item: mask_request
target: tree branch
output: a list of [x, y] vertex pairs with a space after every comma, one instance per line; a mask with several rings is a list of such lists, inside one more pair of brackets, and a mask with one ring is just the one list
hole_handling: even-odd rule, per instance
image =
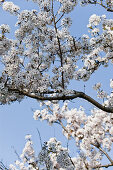
[[102, 0], [101, 3], [96, 1], [93, 2], [89, 0], [88, 2], [89, 4], [93, 4], [96, 5], [97, 4], [101, 6], [107, 10], [109, 12], [113, 12], [113, 9], [111, 9], [106, 6], [102, 3]]
[[[64, 100], [62, 101], [68, 100], [72, 100], [76, 98], [80, 98], [84, 99], [98, 108], [104, 111], [109, 113], [113, 113], [113, 107], [108, 107], [104, 106], [96, 101], [96, 100], [84, 93], [85, 92], [74, 91], [73, 94], [69, 95], [53, 96], [44, 96], [44, 94], [43, 93], [39, 95], [38, 95], [34, 93], [30, 93], [23, 90], [22, 91], [17, 89], [9, 89], [11, 88], [7, 89], [11, 92], [19, 93], [19, 95], [23, 95], [31, 98], [43, 101], [48, 100], [50, 101], [55, 100]], [[46, 95], [49, 94], [48, 92]], [[55, 94], [54, 92], [53, 94]]]
[[113, 161], [107, 153], [100, 147], [98, 149], [106, 156], [111, 163], [113, 167]]
[[113, 166], [113, 164], [107, 164], [105, 165], [99, 165], [94, 167], [94, 169], [98, 168], [102, 168], [103, 167], [107, 168], [111, 166]]
[[[93, 168], [93, 169], [100, 168], [104, 167], [107, 168], [111, 166], [113, 166], [113, 161], [110, 157], [100, 146], [99, 144], [99, 146], [97, 145], [91, 144], [94, 146], [98, 148], [108, 159], [111, 163], [110, 164], [102, 165], [98, 165], [94, 167]], [[63, 129], [68, 133], [67, 129], [66, 129], [61, 120], [59, 120], [59, 122]], [[86, 167], [88, 170], [87, 166]], [[85, 163], [85, 162], [84, 161], [84, 163]]]
[[99, 144], [95, 145], [97, 144], [91, 144], [100, 150], [107, 158], [110, 162], [110, 164], [102, 165], [98, 165], [93, 168], [99, 168], [103, 167], [108, 168], [109, 166], [113, 166], [113, 161], [107, 153], [108, 152], [106, 152], [101, 148]]
[[[58, 54], [60, 58], [61, 62], [61, 67], [63, 67], [63, 60], [61, 47], [60, 40], [58, 36], [59, 35], [55, 36], [57, 37], [59, 49], [59, 53]], [[52, 14], [53, 18], [54, 26], [56, 33], [57, 34], [58, 33], [57, 26], [58, 25], [56, 25], [59, 20], [56, 22], [55, 19], [53, 8], [53, 0], [52, 1]], [[62, 70], [61, 74], [62, 80], [62, 87], [64, 90], [64, 74]], [[60, 19], [63, 17], [64, 13], [63, 13]]]
[[63, 129], [68, 133], [68, 131], [63, 124], [61, 120], [59, 120], [59, 122]]
[[94, 145], [96, 144], [91, 144], [94, 146], [98, 148], [108, 159], [111, 163], [113, 166], [113, 161], [107, 153], [107, 152], [104, 151], [100, 146], [100, 144]]
[[10, 170], [7, 168], [5, 168], [7, 167], [3, 164], [4, 163], [0, 161], [0, 169], [3, 170]]
[[64, 15], [65, 14], [64, 12], [56, 22], [56, 24], [59, 22]]

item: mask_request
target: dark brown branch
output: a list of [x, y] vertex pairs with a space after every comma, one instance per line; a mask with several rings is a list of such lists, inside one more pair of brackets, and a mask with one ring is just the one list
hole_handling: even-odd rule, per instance
[[113, 10], [111, 9], [107, 9], [108, 12], [113, 12]]
[[0, 170], [10, 170], [7, 168], [6, 167], [3, 163], [3, 162], [0, 161]]
[[[58, 54], [60, 58], [61, 62], [61, 67], [63, 67], [63, 60], [61, 47], [60, 40], [58, 36], [59, 35], [55, 36], [57, 37], [59, 49], [59, 53]], [[58, 33], [57, 26], [58, 25], [56, 25], [58, 21], [56, 23], [53, 9], [53, 0], [52, 1], [52, 12], [53, 18], [54, 26], [56, 33], [57, 34]], [[62, 87], [64, 90], [64, 75], [63, 70], [61, 74], [62, 78]], [[62, 18], [64, 14], [63, 14], [60, 19]]]
[[108, 7], [103, 4], [101, 0], [101, 3], [100, 3], [96, 1], [93, 2], [89, 0], [88, 2], [89, 4], [93, 4], [96, 5], [96, 4], [101, 6], [107, 10], [109, 12], [113, 12], [113, 9], [108, 8]]
[[74, 93], [70, 95], [55, 96], [41, 96], [42, 95], [43, 95], [43, 93], [39, 95], [37, 95], [34, 93], [29, 93], [23, 90], [21, 91], [17, 89], [9, 89], [9, 91], [15, 92], [20, 94], [21, 95], [22, 95], [32, 98], [43, 101], [48, 100], [50, 101], [55, 100], [64, 100], [62, 101], [68, 100], [72, 100], [76, 98], [80, 98], [84, 99], [90, 103], [91, 103], [98, 108], [106, 112], [113, 113], [113, 107], [106, 107], [99, 103], [95, 100], [89, 96], [82, 92], [76, 91], [74, 91]]
[[56, 22], [56, 24], [59, 22], [64, 15], [65, 14], [64, 12]]
[[43, 147], [42, 143], [41, 134], [40, 136], [40, 132], [37, 127], [37, 130], [40, 142], [41, 148]]

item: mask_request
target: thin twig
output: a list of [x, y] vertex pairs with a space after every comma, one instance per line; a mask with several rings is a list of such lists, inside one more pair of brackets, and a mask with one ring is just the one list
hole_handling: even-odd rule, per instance
[[16, 155], [19, 161], [20, 160], [21, 162], [21, 159], [19, 155], [14, 147], [14, 146], [11, 147], [13, 148], [15, 155], [16, 153]]
[[64, 15], [65, 14], [64, 12], [56, 22], [56, 24], [59, 22]]
[[110, 164], [102, 165], [98, 165], [93, 168], [98, 168], [103, 167], [108, 168], [109, 166], [113, 166], [113, 161], [110, 157], [100, 146], [100, 145], [91, 144], [100, 150], [107, 158], [111, 163]]
[[106, 156], [113, 166], [113, 161], [107, 153], [100, 147], [98, 149]]
[[63, 124], [61, 120], [59, 120], [59, 122], [63, 129], [68, 133], [68, 131]]
[[39, 137], [41, 148], [43, 147], [42, 143], [41, 134], [40, 136], [40, 132], [37, 127], [37, 130]]
[[7, 168], [5, 168], [7, 167], [3, 164], [4, 163], [0, 161], [0, 169], [3, 170], [10, 170]]

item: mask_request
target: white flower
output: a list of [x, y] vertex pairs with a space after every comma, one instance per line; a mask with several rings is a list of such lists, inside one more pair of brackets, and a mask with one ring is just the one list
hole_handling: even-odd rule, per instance
[[106, 15], [104, 15], [100, 16], [104, 19], [106, 19]]
[[96, 90], [100, 89], [101, 85], [100, 81], [99, 83], [95, 84], [93, 87], [94, 90]]
[[12, 164], [9, 165], [9, 170], [19, 170]]
[[89, 37], [87, 34], [83, 34], [82, 39], [82, 40], [86, 40], [90, 38]]
[[3, 9], [6, 11], [10, 12], [12, 14], [17, 14], [17, 12], [18, 12], [20, 8], [12, 2], [9, 2], [7, 1], [3, 3]]
[[44, 103], [48, 106], [52, 105], [51, 104], [51, 103], [52, 102], [48, 101]]
[[3, 25], [0, 25], [0, 30], [2, 30], [2, 33], [9, 33], [10, 32], [10, 28], [9, 25], [5, 24], [1, 24]]
[[89, 19], [89, 24], [96, 26], [99, 25], [99, 24], [101, 20], [100, 16], [98, 16], [95, 14], [93, 14]]
[[27, 140], [31, 139], [31, 135], [26, 135], [25, 138]]
[[20, 161], [16, 160], [15, 164], [18, 166], [20, 163]]
[[110, 86], [113, 90], [113, 79], [110, 79]]
[[113, 136], [113, 127], [111, 127], [111, 129], [109, 131], [112, 136]]
[[98, 33], [99, 33], [99, 28], [94, 28], [92, 31], [92, 32], [94, 35]]
[[84, 134], [84, 129], [78, 129], [76, 133], [76, 136], [81, 139], [83, 138]]
[[61, 25], [64, 27], [70, 27], [72, 23], [72, 21], [70, 17], [66, 17], [68, 18], [63, 18], [61, 22]]
[[35, 120], [39, 120], [38, 119], [40, 115], [40, 110], [36, 110], [34, 113], [33, 117]]

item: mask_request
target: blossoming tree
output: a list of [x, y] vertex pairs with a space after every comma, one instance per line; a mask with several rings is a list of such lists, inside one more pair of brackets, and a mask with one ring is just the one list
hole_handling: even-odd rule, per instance
[[[33, 116], [35, 120], [47, 120], [51, 125], [57, 123], [62, 127], [64, 135], [69, 139], [74, 139], [76, 146], [80, 151], [78, 157], [72, 157], [70, 156], [67, 148], [62, 147], [61, 142], [54, 138], [52, 138], [42, 146], [42, 149], [38, 155], [35, 155], [30, 134], [25, 137], [27, 141], [19, 160], [16, 161], [15, 165], [11, 165], [8, 169], [1, 163], [1, 169], [5, 169], [15, 170], [19, 169], [24, 170], [35, 170], [44, 169], [51, 170], [55, 169], [62, 170], [87, 170], [108, 168], [108, 167], [113, 166], [113, 161], [109, 155], [113, 140], [113, 93], [108, 94], [101, 89], [101, 82], [95, 84], [93, 88], [97, 91], [98, 97], [104, 99], [100, 104], [97, 99], [95, 99], [84, 92], [73, 89], [69, 86], [71, 80], [76, 81], [80, 80], [84, 81], [88, 81], [92, 75], [98, 70], [101, 65], [106, 66], [113, 63], [113, 19], [107, 19], [105, 15], [100, 16], [93, 14], [89, 19], [88, 29], [90, 33], [82, 36], [78, 39], [71, 35], [70, 30], [72, 22], [69, 14], [74, 10], [79, 2], [76, 0], [31, 0], [38, 5], [38, 10], [25, 10], [21, 11], [19, 7], [11, 2], [3, 0], [0, 0], [1, 6], [3, 10], [7, 11], [11, 14], [17, 16], [17, 24], [18, 28], [15, 32], [15, 39], [8, 39], [6, 34], [10, 32], [10, 29], [8, 25], [2, 24], [0, 27], [1, 32], [0, 37], [0, 50], [1, 62], [3, 66], [2, 74], [0, 76], [0, 104], [8, 104], [15, 101], [21, 101], [26, 96], [37, 100], [42, 106], [41, 110], [36, 110]], [[109, 12], [113, 12], [113, 0], [81, 0], [80, 3], [82, 6], [90, 4], [99, 5], [104, 8]], [[82, 99], [89, 102], [89, 104], [93, 104], [94, 108], [90, 110], [90, 114], [87, 114], [84, 107], [76, 108], [69, 107], [69, 102], [82, 97]], [[108, 160], [108, 164], [102, 164], [101, 161], [105, 155]], [[111, 90], [113, 88], [113, 81], [111, 78], [110, 83]]]

